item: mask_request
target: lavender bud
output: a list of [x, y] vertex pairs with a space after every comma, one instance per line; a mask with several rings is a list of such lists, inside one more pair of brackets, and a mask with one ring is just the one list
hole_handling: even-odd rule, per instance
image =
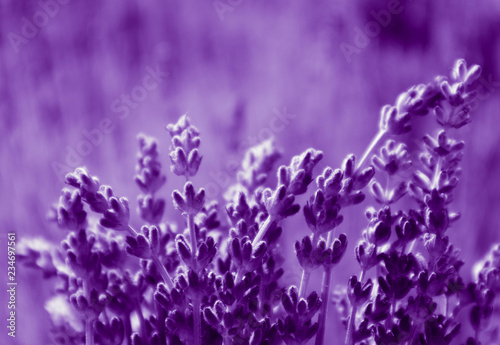
[[182, 235], [177, 235], [175, 240], [177, 252], [183, 261], [188, 267], [192, 267], [193, 263], [192, 259], [193, 259], [191, 254], [192, 252], [184, 236]]
[[357, 280], [357, 276], [354, 275], [349, 279], [348, 284], [347, 295], [350, 302], [352, 306], [358, 307], [364, 304], [368, 299], [371, 293], [373, 285], [371, 279], [367, 279], [369, 280], [363, 284]]
[[366, 307], [363, 314], [369, 320], [374, 323], [378, 323], [386, 319], [389, 315], [391, 304], [388, 298], [383, 296], [379, 293], [376, 297], [374, 302], [369, 303]]
[[152, 253], [148, 239], [142, 234], [138, 234], [135, 238], [131, 236], [127, 236], [126, 239], [127, 245], [126, 250], [128, 254], [136, 256], [140, 258], [147, 259], [151, 259]]
[[275, 220], [279, 220], [291, 216], [295, 214], [299, 211], [300, 207], [298, 204], [294, 204], [295, 198], [294, 194], [288, 194], [286, 186], [280, 185], [274, 192], [269, 189], [264, 190], [263, 196], [263, 203], [265, 206], [267, 211]]
[[158, 224], [161, 220], [163, 216], [165, 208], [165, 199], [155, 199], [150, 195], [144, 196], [140, 195], [138, 198], [138, 206], [137, 210], [141, 218], [147, 222], [151, 224]]
[[83, 209], [83, 205], [81, 196], [80, 191], [76, 190], [72, 192], [66, 188], [61, 191], [61, 196], [59, 199], [59, 204], [57, 210], [57, 221], [59, 226], [66, 229], [71, 230], [78, 230], [84, 228], [86, 224], [87, 213]]
[[323, 158], [323, 152], [312, 149], [307, 149], [302, 155], [293, 157], [289, 167], [281, 167], [278, 175], [279, 179], [279, 183], [285, 185], [287, 188], [289, 194], [296, 195], [304, 194], [307, 190], [308, 185], [312, 182], [312, 172], [317, 163]]
[[380, 131], [386, 132], [395, 135], [399, 135], [407, 133], [411, 130], [411, 125], [407, 124], [411, 118], [410, 113], [398, 114], [398, 108], [387, 105], [381, 109], [381, 116], [379, 126]]
[[332, 264], [336, 264], [340, 261], [344, 254], [347, 247], [347, 236], [344, 234], [340, 234], [338, 238], [333, 241], [332, 248], [331, 258], [330, 263]]
[[100, 219], [100, 224], [104, 227], [113, 229], [119, 231], [125, 231], [129, 229], [129, 222], [130, 216], [128, 199], [124, 198], [117, 199], [115, 196], [110, 199], [110, 208], [104, 213], [103, 218]]
[[375, 244], [364, 242], [366, 241], [361, 241], [355, 249], [356, 258], [358, 262], [363, 270], [367, 271], [373, 267], [378, 264], [379, 261], [377, 255], [377, 248]]
[[369, 241], [377, 246], [379, 246], [385, 243], [389, 240], [391, 233], [391, 227], [381, 221], [378, 221], [377, 223], [371, 224], [367, 230], [367, 238]]
[[193, 184], [191, 182], [187, 182], [184, 186], [184, 192], [182, 193], [176, 190], [172, 194], [174, 202], [174, 206], [179, 210], [186, 214], [194, 216], [200, 212], [204, 205], [205, 201], [205, 193], [204, 189], [200, 189], [196, 194]]

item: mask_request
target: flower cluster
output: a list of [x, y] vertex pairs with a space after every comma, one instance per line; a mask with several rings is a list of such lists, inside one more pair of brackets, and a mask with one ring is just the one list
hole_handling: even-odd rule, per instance
[[[137, 212], [144, 225], [134, 230], [128, 199], [115, 195], [112, 188], [103, 184], [83, 166], [67, 176], [54, 217], [59, 227], [68, 231], [60, 246], [38, 239], [22, 243], [20, 257], [26, 266], [41, 270], [45, 278], [58, 280], [56, 294], [45, 304], [54, 324], [52, 335], [54, 344], [145, 345], [219, 344], [230, 345], [305, 345], [314, 339], [315, 344], [397, 344], [420, 345], [451, 344], [460, 332], [474, 332], [462, 337], [468, 345], [498, 343], [498, 329], [489, 321], [498, 309], [495, 297], [500, 291], [500, 250], [497, 245], [485, 260], [477, 264], [477, 281], [466, 283], [459, 270], [463, 265], [459, 250], [450, 242], [449, 231], [460, 215], [454, 211], [453, 194], [459, 184], [464, 143], [452, 137], [449, 128], [459, 128], [470, 122], [480, 69], [477, 65], [469, 68], [462, 59], [454, 67], [451, 78], [439, 77], [430, 83], [413, 87], [399, 96], [396, 103], [382, 107], [378, 132], [358, 161], [349, 153], [338, 170], [327, 167], [315, 177], [315, 170], [324, 154], [312, 148], [292, 158], [289, 165], [282, 165], [276, 170], [277, 186], [269, 187], [267, 181], [281, 155], [272, 138], [248, 149], [234, 183], [226, 192], [227, 203], [221, 213], [217, 201], [209, 200], [203, 188], [196, 187], [191, 178], [197, 174], [201, 163], [200, 134], [185, 115], [166, 127], [171, 137], [170, 158], [172, 173], [186, 178], [186, 182], [171, 194], [172, 205], [180, 214], [178, 223], [164, 220], [166, 200], [155, 195], [166, 184], [156, 139], [142, 134], [138, 136], [139, 149], [135, 181], [140, 190]], [[418, 152], [410, 151], [407, 138], [412, 129], [414, 117], [433, 113], [437, 123], [436, 133], [426, 135]], [[359, 268], [343, 287], [341, 296], [331, 290], [336, 277], [333, 270], [349, 252], [348, 241], [355, 243], [354, 252]], [[342, 229], [346, 207], [373, 201], [365, 214], [368, 222], [360, 240], [354, 239], [350, 228]], [[334, 340], [325, 339], [326, 331], [336, 320], [327, 316], [332, 296], [337, 296], [347, 330]], [[302, 279], [290, 282], [290, 274], [284, 279], [286, 262], [283, 234], [293, 238]], [[296, 239], [286, 219], [298, 214], [302, 207], [301, 225], [310, 234]], [[322, 268], [321, 288], [309, 283], [313, 271]], [[469, 313], [469, 324], [461, 326], [459, 314], [464, 310]], [[314, 181], [316, 186], [302, 206], [300, 200]]]
[[[464, 284], [459, 272], [463, 263], [459, 258], [459, 253], [450, 242], [446, 233], [454, 222], [459, 219], [459, 214], [449, 210], [453, 197], [453, 192], [459, 181], [461, 160], [463, 156], [464, 143], [450, 138], [445, 129], [451, 127], [459, 128], [469, 121], [470, 103], [475, 96], [474, 86], [480, 69], [475, 65], [468, 71], [463, 60], [458, 60], [450, 81], [442, 76], [427, 86], [420, 86], [400, 96], [396, 108], [386, 107], [381, 116], [381, 131], [398, 136], [410, 130], [411, 120], [408, 115], [424, 115], [433, 110], [440, 127], [436, 139], [427, 134], [423, 140], [423, 150], [419, 156], [419, 166], [413, 163], [404, 143], [389, 139], [372, 161], [378, 173], [384, 174], [387, 182], [385, 188], [377, 181], [372, 182], [370, 190], [376, 202], [382, 205], [381, 209], [370, 208], [366, 214], [370, 222], [364, 233], [364, 239], [356, 248], [356, 256], [362, 271], [359, 283], [354, 275], [347, 286], [354, 290], [354, 297], [365, 291], [361, 286], [371, 287], [371, 279], [363, 284], [363, 276], [373, 268], [377, 266], [377, 280], [374, 286], [376, 293], [360, 302], [360, 298], [350, 299], [352, 305], [346, 340], [346, 344], [372, 340], [377, 344], [397, 343], [402, 344], [449, 344], [459, 331], [461, 325], [456, 322], [454, 313], [464, 305]], [[488, 319], [485, 305], [492, 302], [491, 294], [476, 292], [475, 296], [486, 296], [482, 298], [469, 298], [477, 303], [472, 320], [478, 330], [479, 320]], [[393, 206], [409, 193], [417, 203], [418, 209], [392, 211]], [[395, 109], [402, 114], [398, 118], [405, 123], [399, 126], [395, 121], [398, 117]], [[446, 304], [443, 309], [438, 308], [443, 297]], [[363, 305], [367, 305], [361, 314], [357, 312]], [[412, 175], [411, 182], [406, 181]]]

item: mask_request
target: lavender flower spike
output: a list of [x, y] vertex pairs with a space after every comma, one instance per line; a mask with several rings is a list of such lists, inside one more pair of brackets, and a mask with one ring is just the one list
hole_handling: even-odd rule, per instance
[[252, 242], [253, 247], [260, 241], [270, 227], [273, 222], [277, 222], [298, 212], [300, 208], [299, 204], [294, 204], [295, 196], [306, 192], [309, 184], [313, 181], [312, 172], [317, 163], [323, 158], [323, 152], [312, 149], [307, 149], [302, 155], [293, 157], [290, 166], [280, 166], [278, 173], [278, 187], [274, 190], [267, 188], [262, 192], [262, 202], [267, 210], [268, 216], [266, 220], [259, 226], [259, 230], [256, 236]]
[[166, 126], [166, 129], [172, 137], [171, 151], [170, 156], [171, 164], [171, 169], [176, 175], [183, 176], [187, 178], [196, 175], [202, 159], [202, 157], [199, 153], [198, 148], [201, 142], [198, 129], [190, 124], [187, 114], [181, 117], [176, 124], [170, 124]]

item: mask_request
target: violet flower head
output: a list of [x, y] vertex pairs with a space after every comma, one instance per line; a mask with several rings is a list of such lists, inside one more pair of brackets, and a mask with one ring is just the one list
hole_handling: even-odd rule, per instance
[[304, 194], [307, 190], [308, 185], [313, 181], [312, 173], [315, 166], [323, 157], [323, 152], [312, 149], [310, 149], [305, 151], [302, 155], [293, 157], [289, 166], [280, 166], [278, 174], [278, 185], [286, 186], [288, 194], [295, 195]]
[[84, 210], [81, 196], [79, 190], [70, 191], [66, 188], [62, 190], [61, 195], [57, 209], [57, 221], [60, 227], [64, 229], [71, 230], [78, 230], [84, 228], [86, 225], [87, 214]]
[[174, 207], [184, 213], [193, 216], [199, 213], [202, 209], [205, 203], [205, 189], [200, 189], [197, 193], [191, 182], [187, 182], [184, 186], [184, 190], [182, 193], [176, 190], [172, 193], [172, 197], [174, 202]]
[[137, 184], [143, 193], [149, 194], [153, 194], [163, 186], [166, 181], [166, 176], [161, 174], [161, 163], [158, 159], [158, 143], [156, 139], [139, 133], [138, 137], [139, 145], [138, 162], [136, 168], [137, 174], [134, 179]]
[[304, 206], [303, 210], [306, 221], [307, 224], [313, 233], [323, 234], [333, 229], [343, 222], [343, 216], [339, 214], [340, 206], [336, 202], [338, 198], [326, 198], [323, 192], [319, 188], [309, 202]]
[[409, 124], [411, 117], [410, 113], [399, 113], [397, 108], [389, 105], [385, 105], [381, 110], [381, 116], [379, 126], [380, 131], [394, 135], [399, 135], [407, 133], [411, 130], [411, 125]]
[[392, 175], [403, 172], [407, 170], [411, 167], [412, 163], [409, 154], [405, 145], [401, 143], [397, 144], [394, 140], [387, 140], [386, 144], [380, 150], [380, 154], [372, 156], [372, 163], [378, 170], [383, 171], [389, 175]]
[[170, 124], [166, 126], [166, 128], [172, 138], [170, 150], [171, 169], [177, 176], [184, 176], [187, 178], [195, 176], [201, 163], [202, 157], [198, 151], [201, 141], [198, 129], [190, 124], [187, 115], [182, 115], [176, 124]]
[[296, 287], [293, 286], [288, 289], [288, 291], [282, 294], [282, 304], [287, 314], [282, 326], [280, 327], [282, 333], [284, 333], [283, 339], [287, 345], [300, 345], [304, 344], [315, 335], [319, 327], [318, 323], [312, 324], [311, 320], [319, 310], [322, 302], [317, 293], [313, 292], [305, 299], [301, 298], [299, 299]]
[[113, 195], [112, 189], [108, 186], [101, 185], [98, 178], [90, 175], [88, 171], [85, 167], [78, 167], [74, 173], [66, 174], [65, 183], [80, 190], [82, 199], [89, 205], [92, 211], [99, 213], [104, 213], [109, 207], [109, 200]]
[[115, 197], [111, 197], [109, 201], [110, 207], [103, 215], [103, 218], [100, 219], [100, 224], [104, 227], [113, 229], [119, 231], [128, 231], [129, 227], [130, 213], [128, 200], [123, 197], [119, 199]]
[[237, 181], [248, 190], [249, 194], [252, 194], [255, 190], [266, 182], [269, 172], [273, 169], [276, 162], [281, 156], [281, 154], [276, 147], [274, 139], [270, 138], [253, 147], [249, 148], [245, 154], [240, 170], [237, 174]]

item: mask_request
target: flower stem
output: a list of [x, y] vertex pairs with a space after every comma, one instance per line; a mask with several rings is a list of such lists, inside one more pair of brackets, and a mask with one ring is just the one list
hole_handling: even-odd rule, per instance
[[262, 238], [270, 227], [272, 223], [271, 215], [269, 215], [266, 219], [264, 223], [259, 227], [259, 230], [256, 236], [252, 242], [252, 247], [256, 247], [255, 246]]
[[[85, 337], [86, 341], [85, 342], [86, 345], [94, 345], [94, 336], [93, 325], [94, 321], [93, 318], [86, 318], [85, 325]], [[83, 287], [85, 296], [89, 302], [90, 300], [90, 288], [89, 284], [88, 279], [84, 280]]]
[[355, 320], [357, 309], [356, 305], [351, 308], [351, 311], [349, 319], [347, 332], [346, 336], [345, 345], [354, 345], [354, 338], [355, 324]]
[[193, 300], [193, 319], [194, 325], [193, 323], [194, 329], [194, 345], [201, 345], [201, 316], [200, 318], [201, 310], [200, 301], [197, 295]]
[[[194, 338], [194, 345], [201, 345], [201, 308], [199, 296], [198, 297], [195, 292], [192, 300], [193, 306], [193, 316]], [[197, 239], [195, 226], [194, 221], [194, 214], [187, 214], [187, 224], [190, 232], [191, 242], [191, 250], [192, 256], [196, 261], [197, 245]]]
[[137, 232], [132, 228], [133, 227], [129, 225], [127, 229], [127, 230], [132, 237], [136, 237], [137, 236]]
[[[321, 295], [322, 305], [321, 303], [320, 313], [318, 317], [319, 326], [317, 335], [316, 336], [315, 345], [323, 345], [327, 313], [328, 309], [328, 305], [331, 281], [332, 269], [332, 265], [328, 265], [324, 267], [324, 270]], [[329, 248], [333, 240], [333, 230], [328, 232], [327, 239], [327, 247]], [[319, 239], [319, 232], [315, 232], [313, 238], [314, 247]]]
[[172, 290], [173, 286], [173, 282], [171, 278], [166, 270], [164, 266], [160, 261], [156, 253], [152, 253], [152, 259], [158, 271], [162, 277], [169, 290]]
[[141, 306], [138, 302], [136, 309], [137, 309], [137, 314], [139, 319], [140, 325], [140, 333], [141, 337], [145, 337], [146, 335], [146, 328], [144, 316], [142, 312]]
[[94, 344], [93, 327], [93, 321], [91, 320], [86, 320], [86, 345], [92, 345]]
[[318, 332], [316, 336], [315, 345], [323, 345], [324, 339], [325, 327], [327, 314], [331, 280], [332, 270], [332, 266], [327, 266], [324, 271], [322, 287], [321, 296], [322, 303], [318, 320], [319, 324]]
[[197, 239], [195, 226], [194, 221], [194, 215], [188, 213], [187, 218], [187, 224], [190, 232], [191, 242], [191, 253], [193, 258], [197, 257], [196, 256], [197, 250]]
[[366, 159], [368, 158], [370, 154], [375, 148], [379, 142], [383, 138], [386, 133], [386, 131], [380, 130], [375, 136], [370, 143], [368, 147], [367, 147], [357, 165], [356, 170], [357, 171], [361, 168]]
[[439, 157], [436, 164], [433, 178], [432, 183], [431, 189], [433, 189], [437, 187], [439, 178], [439, 174], [441, 169], [441, 157]]
[[303, 269], [303, 270], [300, 283], [299, 292], [299, 298], [303, 298], [305, 296], [309, 279], [310, 277], [310, 272]]

